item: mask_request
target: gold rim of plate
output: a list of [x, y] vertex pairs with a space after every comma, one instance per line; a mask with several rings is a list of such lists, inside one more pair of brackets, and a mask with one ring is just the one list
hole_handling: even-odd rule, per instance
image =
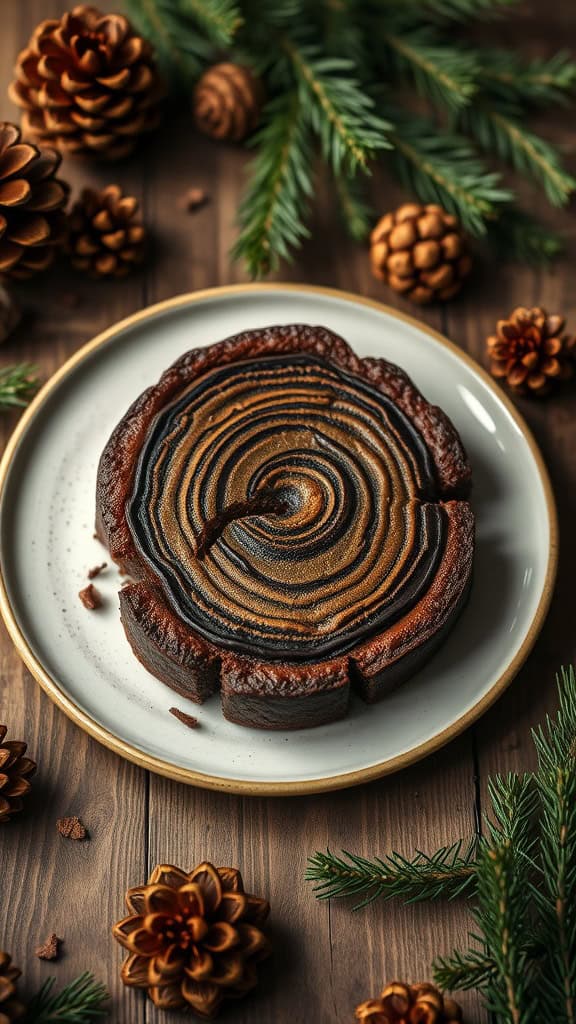
[[338, 289], [308, 285], [277, 283], [259, 283], [217, 287], [180, 295], [152, 305], [123, 319], [105, 330], [75, 352], [45, 384], [23, 414], [8, 443], [0, 464], [0, 502], [3, 497], [6, 479], [14, 456], [32, 421], [50, 394], [87, 356], [125, 330], [163, 312], [196, 302], [247, 292], [276, 291], [311, 293], [366, 305], [412, 325], [424, 332], [470, 367], [499, 399], [526, 440], [537, 467], [545, 497], [549, 522], [549, 555], [542, 594], [526, 636], [515, 656], [487, 693], [472, 708], [435, 736], [405, 753], [365, 768], [324, 778], [286, 782], [270, 782], [224, 778], [177, 766], [146, 753], [117, 737], [82, 710], [62, 690], [58, 682], [47, 672], [30, 647], [11, 606], [4, 580], [0, 574], [0, 612], [19, 656], [51, 700], [78, 726], [105, 746], [126, 759], [153, 772], [175, 780], [207, 789], [254, 795], [294, 795], [342, 789], [377, 779], [414, 764], [448, 743], [481, 717], [506, 689], [529, 655], [548, 612], [556, 576], [558, 557], [558, 526], [556, 505], [548, 473], [538, 446], [527, 424], [506, 394], [495, 385], [488, 373], [468, 355], [438, 332], [415, 318], [377, 301]]

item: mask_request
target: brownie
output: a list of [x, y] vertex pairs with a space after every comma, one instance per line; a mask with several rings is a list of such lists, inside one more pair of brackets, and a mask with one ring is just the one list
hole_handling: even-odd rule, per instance
[[382, 359], [359, 359], [344, 340], [325, 328], [297, 325], [246, 331], [217, 344], [188, 351], [136, 400], [114, 431], [99, 461], [95, 529], [116, 563], [133, 580], [120, 590], [121, 619], [135, 655], [149, 671], [185, 697], [200, 703], [219, 691], [225, 716], [242, 725], [273, 729], [303, 728], [332, 721], [347, 714], [351, 689], [371, 704], [415, 672], [445, 639], [466, 600], [471, 579], [474, 542], [474, 516], [468, 500], [472, 472], [458, 434], [446, 415], [422, 396], [402, 369]]

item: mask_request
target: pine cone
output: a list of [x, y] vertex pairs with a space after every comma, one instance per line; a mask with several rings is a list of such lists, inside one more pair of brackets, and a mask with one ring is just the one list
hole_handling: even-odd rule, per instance
[[254, 131], [259, 121], [262, 103], [262, 85], [249, 68], [231, 63], [220, 63], [209, 68], [201, 77], [196, 86], [193, 103], [195, 122], [199, 130], [212, 138], [240, 141]]
[[355, 1011], [356, 1020], [364, 1024], [457, 1024], [462, 1021], [462, 1012], [460, 1007], [455, 1001], [444, 995], [432, 983], [421, 983], [413, 985], [396, 982], [388, 985], [383, 990], [379, 999], [369, 1000], [359, 1005]]
[[560, 315], [548, 315], [544, 309], [537, 307], [530, 309], [518, 307], [510, 315], [508, 319], [498, 321], [496, 335], [488, 337], [486, 345], [493, 377], [505, 379], [512, 391], [521, 394], [546, 395], [556, 382], [569, 379], [573, 374], [576, 339], [564, 335], [565, 320]]
[[240, 872], [231, 868], [217, 868], [203, 862], [189, 874], [169, 865], [157, 866], [147, 884], [127, 890], [126, 901], [131, 914], [113, 927], [113, 935], [130, 954], [122, 967], [121, 976], [126, 985], [145, 989], [157, 1008], [173, 1009], [189, 1007], [202, 1019], [214, 1018], [224, 999], [243, 996], [257, 985], [256, 963], [269, 954], [269, 944], [260, 927], [268, 916], [270, 906], [264, 899], [245, 893]]
[[10, 1024], [23, 1016], [25, 1009], [24, 1005], [17, 1000], [17, 981], [22, 972], [11, 964], [11, 957], [6, 953], [0, 950], [0, 1024]]
[[68, 198], [68, 186], [54, 176], [61, 159], [53, 149], [42, 149], [21, 140], [19, 128], [9, 122], [0, 122], [0, 273], [16, 279], [26, 278], [48, 267], [53, 260], [56, 249], [63, 244], [65, 236], [65, 217], [63, 210]]
[[92, 6], [78, 5], [58, 19], [46, 20], [39, 24], [25, 49], [18, 56], [10, 92], [11, 99], [23, 109], [22, 122], [24, 132], [50, 143], [62, 152], [116, 159], [131, 153], [138, 135], [155, 127], [159, 121], [160, 83], [150, 44], [138, 35], [124, 16], [117, 14], [103, 14]]
[[146, 232], [139, 215], [138, 201], [133, 197], [123, 196], [119, 185], [110, 185], [100, 191], [85, 189], [71, 211], [69, 218], [69, 230], [67, 247], [73, 266], [92, 277], [101, 278], [119, 278], [128, 274], [133, 267], [143, 261], [145, 254]]
[[15, 299], [10, 289], [0, 282], [0, 344], [7, 340], [20, 322], [21, 314]]
[[31, 790], [31, 785], [28, 780], [34, 773], [36, 769], [36, 762], [24, 756], [27, 748], [26, 742], [18, 741], [10, 741], [4, 742], [7, 730], [6, 726], [0, 724], [0, 824], [8, 820], [12, 814], [19, 812], [23, 805], [22, 798]]
[[395, 290], [420, 305], [436, 300], [447, 301], [460, 290], [463, 280], [470, 272], [472, 263], [462, 231], [457, 219], [437, 205], [409, 203], [382, 217], [371, 234], [371, 264], [374, 275]]

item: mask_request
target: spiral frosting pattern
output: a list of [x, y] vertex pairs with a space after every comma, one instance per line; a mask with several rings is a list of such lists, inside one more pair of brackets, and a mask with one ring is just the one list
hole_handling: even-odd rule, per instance
[[428, 589], [443, 551], [445, 527], [442, 507], [434, 499], [434, 474], [429, 452], [416, 429], [393, 402], [364, 381], [312, 355], [291, 353], [252, 359], [211, 370], [192, 382], [155, 419], [142, 448], [127, 512], [132, 536], [142, 557], [160, 581], [170, 605], [193, 630], [222, 647], [272, 660], [311, 661], [344, 653], [372, 632], [386, 628], [407, 612]]

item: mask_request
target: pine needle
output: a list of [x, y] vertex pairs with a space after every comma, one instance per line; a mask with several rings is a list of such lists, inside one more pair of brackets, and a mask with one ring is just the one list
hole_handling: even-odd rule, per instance
[[231, 0], [181, 0], [182, 11], [191, 13], [205, 30], [209, 38], [217, 45], [226, 46], [230, 44], [238, 30], [243, 23], [243, 18], [238, 4]]
[[54, 978], [48, 979], [28, 1006], [21, 1024], [89, 1024], [108, 1015], [107, 1003], [108, 993], [102, 984], [96, 981], [91, 973], [85, 972], [58, 992], [54, 993]]
[[496, 96], [502, 101], [520, 103], [525, 106], [567, 105], [576, 88], [576, 63], [567, 51], [561, 51], [548, 58], [536, 58], [528, 61], [509, 51], [492, 50], [488, 48], [477, 54], [479, 80], [483, 89]]
[[375, 216], [372, 208], [366, 200], [362, 186], [364, 181], [358, 178], [352, 179], [337, 175], [334, 180], [335, 188], [339, 202], [340, 211], [343, 222], [350, 237], [359, 242], [365, 241], [374, 222]]
[[456, 48], [450, 43], [443, 44], [429, 27], [423, 26], [397, 34], [383, 32], [383, 38], [390, 51], [390, 58], [397, 71], [409, 77], [413, 82], [418, 92], [433, 103], [452, 111], [457, 111], [468, 104], [476, 91], [478, 70], [474, 55], [462, 48]]
[[25, 407], [40, 387], [40, 383], [37, 376], [37, 367], [27, 363], [21, 363], [0, 368], [0, 410], [5, 410], [15, 407]]

